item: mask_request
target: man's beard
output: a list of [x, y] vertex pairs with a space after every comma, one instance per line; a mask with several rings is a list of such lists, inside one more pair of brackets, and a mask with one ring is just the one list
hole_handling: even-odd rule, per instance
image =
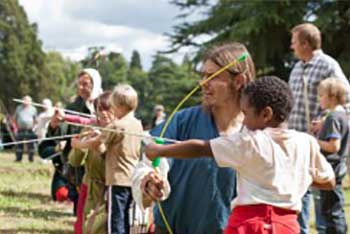
[[212, 114], [212, 110], [213, 106], [209, 104], [209, 103], [205, 101], [204, 97], [202, 97], [202, 99], [201, 106], [204, 111], [210, 114]]

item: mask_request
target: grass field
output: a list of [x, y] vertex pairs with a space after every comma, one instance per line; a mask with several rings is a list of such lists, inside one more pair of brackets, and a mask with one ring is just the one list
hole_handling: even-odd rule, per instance
[[35, 163], [29, 163], [26, 154], [22, 163], [13, 163], [14, 157], [13, 153], [9, 153], [0, 152], [0, 234], [10, 234], [14, 233], [19, 234], [29, 233], [52, 234], [73, 233], [73, 223], [75, 219], [72, 214], [72, 204], [66, 203], [57, 203], [52, 201], [50, 195], [50, 186], [53, 169], [51, 163], [45, 164], [41, 163], [37, 157]]
[[[73, 223], [75, 219], [72, 214], [72, 204], [66, 203], [62, 203], [52, 202], [50, 195], [50, 184], [53, 171], [51, 163], [45, 164], [41, 163], [37, 157], [35, 163], [29, 163], [26, 154], [22, 163], [13, 163], [14, 157], [13, 153], [1, 151], [0, 157], [0, 234], [35, 234], [60, 234], [73, 233]], [[350, 212], [349, 205], [350, 198], [349, 185], [349, 177], [344, 180], [345, 188], [345, 194], [347, 221], [349, 222], [349, 216]], [[313, 213], [310, 221], [311, 233], [316, 234]]]

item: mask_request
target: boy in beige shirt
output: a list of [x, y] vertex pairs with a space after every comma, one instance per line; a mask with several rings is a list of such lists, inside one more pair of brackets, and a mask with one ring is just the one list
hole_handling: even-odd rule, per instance
[[143, 134], [143, 129], [140, 121], [134, 117], [134, 111], [137, 106], [138, 99], [136, 91], [130, 85], [120, 84], [115, 87], [110, 99], [115, 118], [106, 128], [117, 130], [114, 132], [104, 132], [95, 139], [93, 145], [98, 147], [102, 151], [106, 151], [106, 185], [108, 188], [108, 233], [128, 234], [130, 229], [129, 224], [129, 208], [132, 201], [131, 186], [131, 175], [140, 157], [141, 138], [128, 134], [123, 134], [128, 132], [136, 134]]

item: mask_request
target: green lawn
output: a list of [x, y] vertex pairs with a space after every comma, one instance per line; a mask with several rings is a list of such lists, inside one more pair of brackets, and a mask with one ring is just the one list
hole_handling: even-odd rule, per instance
[[[53, 171], [51, 163], [45, 164], [41, 163], [37, 156], [35, 163], [29, 163], [26, 154], [22, 163], [13, 163], [14, 157], [13, 153], [1, 151], [0, 157], [0, 234], [20, 234], [29, 233], [52, 234], [73, 233], [73, 223], [75, 219], [72, 214], [72, 204], [68, 203], [59, 203], [51, 201], [50, 192], [50, 184]], [[347, 220], [349, 221], [350, 208], [349, 207], [350, 196], [349, 187], [349, 177], [344, 180], [345, 188], [345, 195]], [[312, 217], [310, 221], [311, 230], [311, 234], [316, 234], [314, 222], [314, 215], [312, 212]]]
[[10, 152], [6, 153], [2, 151], [0, 155], [0, 234], [6, 234], [14, 233], [18, 234], [31, 233], [50, 234], [73, 233], [73, 223], [75, 219], [72, 214], [72, 204], [68, 203], [59, 203], [51, 201], [50, 192], [50, 186], [53, 169], [51, 163], [45, 164], [41, 163], [37, 156], [35, 163], [29, 163], [26, 154], [22, 163], [13, 163], [14, 155]]

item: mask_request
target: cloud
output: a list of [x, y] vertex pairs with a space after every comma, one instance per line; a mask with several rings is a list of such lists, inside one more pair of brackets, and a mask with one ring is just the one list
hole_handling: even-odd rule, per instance
[[82, 5], [87, 5], [85, 0], [76, 0], [74, 1], [65, 1], [64, 5], [67, 10], [66, 13], [70, 16], [77, 19], [82, 18], [92, 20], [97, 20], [103, 24], [112, 25], [121, 25], [134, 28], [142, 29], [146, 29], [155, 33], [163, 33], [169, 30], [171, 25], [175, 22], [175, 16], [180, 12], [177, 8], [169, 4], [167, 0], [148, 0], [144, 1], [136, 0], [121, 1], [109, 0], [105, 0], [102, 2], [97, 0], [92, 1], [90, 0], [88, 5], [82, 9]]
[[60, 52], [65, 56], [77, 61], [87, 55], [87, 48], [93, 46], [105, 46], [108, 50], [122, 52], [127, 59], [129, 59], [133, 50], [139, 50], [145, 69], [150, 68], [152, 57], [158, 50], [165, 50], [168, 45], [167, 39], [164, 35], [165, 32], [171, 31], [171, 26], [175, 23], [174, 18], [178, 12], [176, 7], [171, 5], [166, 0], [149, 0], [145, 1], [133, 0], [124, 1], [106, 0], [79, 0], [71, 1], [67, 0], [55, 1], [39, 0], [19, 0], [20, 4], [24, 7], [30, 21], [38, 24], [39, 37], [43, 42], [44, 50], [55, 50]]

